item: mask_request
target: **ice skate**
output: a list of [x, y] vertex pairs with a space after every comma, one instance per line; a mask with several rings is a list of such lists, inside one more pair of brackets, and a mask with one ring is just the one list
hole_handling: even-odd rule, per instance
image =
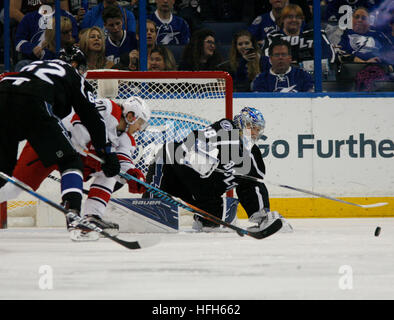
[[[93, 231], [85, 226], [81, 224], [76, 220], [74, 220], [68, 216], [66, 216], [67, 230], [69, 231], [70, 239], [77, 242], [82, 241], [96, 241], [99, 239], [99, 235], [97, 232]], [[79, 212], [72, 212], [78, 215], [79, 217]]]
[[84, 218], [86, 218], [89, 222], [94, 224], [112, 236], [115, 236], [119, 234], [119, 225], [115, 223], [109, 221], [103, 220], [100, 216], [96, 215], [85, 215]]
[[[100, 238], [100, 234], [94, 231], [80, 223], [76, 221], [68, 221], [67, 226], [69, 233], [70, 231], [70, 236], [71, 240], [79, 242], [80, 241], [96, 241]], [[119, 226], [114, 223], [105, 221], [100, 217], [96, 215], [87, 215], [83, 218], [85, 218], [87, 222], [92, 224], [96, 226], [105, 231], [112, 236], [116, 236], [119, 232]]]

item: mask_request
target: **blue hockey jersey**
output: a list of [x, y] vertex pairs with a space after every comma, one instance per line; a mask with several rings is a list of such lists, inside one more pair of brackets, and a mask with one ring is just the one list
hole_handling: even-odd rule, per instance
[[[81, 30], [87, 28], [94, 27], [92, 26], [97, 26], [104, 29], [104, 23], [102, 17], [104, 7], [103, 3], [99, 3], [98, 5], [89, 10], [85, 15], [83, 20], [81, 24]], [[126, 9], [119, 5], [122, 12], [124, 22], [123, 23], [123, 29], [133, 32], [136, 32], [136, 20], [134, 14], [130, 11]]]
[[179, 44], [184, 45], [190, 42], [190, 29], [188, 24], [183, 18], [173, 15], [172, 15], [168, 22], [165, 22], [160, 19], [156, 10], [156, 12], [148, 16], [148, 18], [156, 23], [157, 27], [157, 38], [156, 40], [157, 44], [168, 45]]
[[[292, 60], [298, 63], [309, 60], [313, 60], [314, 54], [314, 45], [313, 47], [314, 39], [313, 30], [306, 30], [301, 32], [299, 36], [287, 36], [282, 30], [280, 31], [273, 32], [267, 36], [267, 40], [264, 45], [264, 54], [268, 57], [268, 50], [270, 45], [274, 40], [279, 38], [287, 41], [290, 43], [291, 47]], [[321, 34], [322, 38], [321, 40], [322, 46], [322, 59], [327, 59], [329, 63], [334, 63], [336, 55], [334, 49], [328, 39], [324, 30], [321, 30]]]
[[108, 60], [113, 61], [115, 65], [116, 64], [120, 62], [120, 56], [125, 53], [129, 53], [131, 51], [135, 49], [138, 49], [138, 45], [135, 33], [134, 32], [126, 31], [128, 32], [124, 32], [123, 37], [119, 44], [117, 45], [110, 39], [109, 34], [106, 38], [105, 47], [106, 51], [105, 54]]
[[271, 10], [271, 12], [263, 14], [255, 18], [251, 25], [248, 28], [248, 30], [255, 38], [258, 41], [264, 40], [268, 34], [272, 32], [277, 31], [281, 28], [276, 24], [275, 19]]
[[279, 75], [272, 72], [272, 69], [266, 72], [258, 74], [251, 84], [251, 91], [254, 92], [305, 92], [312, 91], [314, 86], [312, 77], [309, 73], [299, 68], [289, 67], [288, 71], [285, 74]]
[[[38, 45], [42, 45], [44, 38], [46, 29], [52, 27], [50, 24], [54, 14], [48, 17], [41, 15], [38, 11], [34, 11], [25, 15], [24, 17], [18, 25], [17, 30], [15, 35], [15, 39], [16, 51], [20, 52], [26, 57], [34, 60], [38, 59], [33, 53], [33, 49]], [[64, 16], [70, 19], [72, 23], [72, 35], [76, 42], [78, 42], [78, 27], [77, 22], [73, 16], [67, 11], [61, 10], [61, 16]], [[45, 55], [40, 59], [54, 59], [53, 53], [46, 49], [45, 50]]]
[[361, 7], [367, 8], [369, 12], [378, 5], [380, 4], [381, 0], [326, 0], [326, 9], [322, 17], [324, 21], [337, 21], [344, 14], [343, 10], [344, 6], [348, 6], [352, 8], [352, 10]]
[[370, 30], [370, 31], [364, 34], [358, 34], [352, 30], [346, 29], [342, 35], [339, 44], [342, 50], [359, 58], [366, 61], [371, 58], [376, 57], [380, 58], [383, 63], [388, 64], [394, 64], [394, 58], [393, 54], [394, 50], [393, 44], [389, 38], [382, 32]]

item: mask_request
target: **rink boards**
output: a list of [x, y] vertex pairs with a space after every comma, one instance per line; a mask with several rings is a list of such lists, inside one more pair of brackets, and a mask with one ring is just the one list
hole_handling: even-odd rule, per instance
[[[266, 127], [263, 138], [259, 144], [266, 166], [268, 180], [305, 189], [362, 204], [381, 202], [389, 202], [388, 206], [370, 209], [364, 209], [346, 205], [323, 199], [311, 198], [303, 194], [274, 186], [268, 186], [272, 198], [271, 207], [289, 217], [355, 217], [378, 216], [394, 216], [394, 98], [388, 98], [260, 98], [235, 98], [234, 105], [234, 115], [244, 106], [253, 106], [262, 111], [266, 120]], [[246, 217], [242, 208], [239, 212], [239, 217]]]

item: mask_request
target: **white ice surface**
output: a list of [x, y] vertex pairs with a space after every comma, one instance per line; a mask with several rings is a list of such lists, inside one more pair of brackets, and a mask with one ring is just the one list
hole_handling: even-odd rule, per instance
[[[258, 240], [248, 237], [240, 237], [234, 233], [196, 233], [162, 234], [159, 245], [141, 250], [128, 250], [107, 239], [86, 243], [72, 243], [64, 229], [14, 229], [0, 230], [0, 299], [147, 299], [151, 300], [172, 299], [364, 299], [394, 299], [394, 218], [365, 218], [361, 219], [299, 219], [289, 220], [295, 229], [295, 233], [278, 233], [264, 240]], [[53, 290], [40, 289], [40, 278], [48, 274], [39, 274], [39, 268], [44, 265], [50, 266], [53, 273]], [[382, 230], [379, 237], [374, 236], [375, 226], [381, 226]], [[131, 239], [137, 235], [121, 233], [120, 237]], [[353, 288], [343, 290], [339, 285], [345, 282]], [[341, 272], [341, 266], [348, 266], [345, 274]]]

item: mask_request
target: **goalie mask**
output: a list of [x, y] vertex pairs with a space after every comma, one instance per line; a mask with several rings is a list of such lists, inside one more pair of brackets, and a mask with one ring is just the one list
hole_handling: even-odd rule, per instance
[[242, 135], [244, 142], [255, 144], [262, 135], [264, 131], [265, 125], [265, 120], [261, 112], [255, 108], [249, 107], [244, 107], [239, 114], [234, 117], [234, 122], [236, 126], [240, 131]]
[[[142, 131], [148, 126], [148, 122], [151, 116], [151, 112], [149, 107], [144, 100], [138, 97], [131, 97], [126, 100], [122, 105], [123, 109], [123, 115], [128, 127], [132, 125], [138, 121], [140, 122], [140, 130]], [[131, 112], [134, 114], [132, 122], [128, 120], [127, 116]]]

